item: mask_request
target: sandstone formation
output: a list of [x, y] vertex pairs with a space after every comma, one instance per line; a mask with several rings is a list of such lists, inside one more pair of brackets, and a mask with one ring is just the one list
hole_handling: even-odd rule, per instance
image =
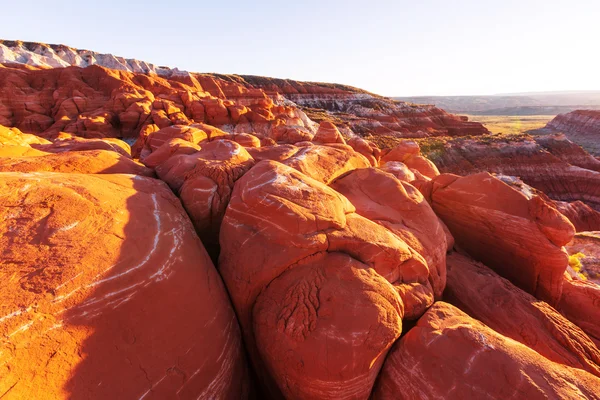
[[546, 129], [565, 133], [570, 139], [582, 146], [591, 153], [595, 155], [600, 155], [600, 147], [598, 144], [598, 138], [600, 135], [600, 110], [577, 110], [563, 114], [559, 114], [546, 125]]
[[[153, 65], [145, 62], [58, 45], [12, 41], [0, 41], [0, 99], [0, 125], [17, 127], [25, 132], [50, 137], [63, 131], [91, 138], [114, 137], [135, 138], [150, 131], [176, 124], [205, 123], [232, 133], [258, 133], [280, 142], [292, 143], [314, 139], [321, 143], [344, 143], [344, 137], [362, 136], [419, 137], [446, 135], [478, 135], [488, 132], [480, 123], [468, 122], [465, 117], [454, 116], [432, 106], [420, 106], [392, 100], [348, 86], [247, 76], [192, 73]], [[318, 132], [319, 122], [327, 123]]]
[[[322, 183], [278, 162], [263, 160], [257, 164], [236, 183], [220, 232], [221, 251], [219, 269], [225, 281], [240, 320], [255, 371], [261, 375], [266, 368], [275, 381], [263, 376], [262, 380], [269, 390], [294, 398], [305, 397], [365, 398], [369, 393], [388, 348], [400, 334], [402, 317], [416, 319], [443, 291], [445, 276], [445, 237], [436, 217], [418, 192], [387, 174], [368, 169], [359, 169], [342, 177], [331, 186], [347, 194], [348, 198]], [[377, 211], [369, 212], [369, 200], [360, 194], [360, 187], [368, 191], [371, 179], [383, 180], [399, 205], [382, 203]], [[314, 348], [336, 348], [336, 353], [319, 352], [315, 360]], [[366, 291], [364, 298], [349, 290], [352, 286]], [[389, 224], [378, 220], [377, 214], [387, 212]], [[414, 225], [419, 220], [427, 222], [422, 231]], [[365, 342], [374, 352], [358, 351]], [[331, 272], [330, 265], [346, 272]], [[338, 290], [338, 296], [328, 295], [333, 290]], [[346, 368], [350, 361], [353, 369]]]
[[598, 247], [594, 230], [600, 230], [600, 161], [561, 135], [493, 138], [482, 125], [433, 107], [408, 104], [342, 85], [248, 76], [192, 73], [70, 47], [0, 40], [0, 302], [0, 398], [274, 399], [465, 398], [600, 398], [600, 291], [593, 274]]
[[0, 250], [2, 256], [0, 276], [0, 393], [15, 399], [100, 398], [210, 398], [242, 398], [247, 395], [249, 385], [238, 326], [221, 280], [179, 203], [167, 186], [156, 180], [139, 176], [116, 174], [94, 175], [47, 172], [0, 172], [1, 231]]
[[448, 278], [444, 299], [495, 331], [525, 345], [550, 360], [568, 366], [585, 370], [600, 377], [600, 352], [594, 343], [579, 327], [569, 321], [546, 303], [538, 300], [516, 287], [507, 280], [502, 278], [484, 265], [457, 253], [448, 256], [447, 269]]
[[576, 279], [566, 276], [563, 286], [563, 294], [557, 307], [568, 319], [572, 321], [584, 330], [595, 342], [600, 347], [600, 325], [598, 322], [600, 319], [600, 307], [597, 306], [600, 304], [600, 285], [584, 280]]
[[454, 399], [477, 398], [528, 398], [599, 399], [600, 378], [579, 369], [569, 367], [550, 361], [524, 345], [503, 336], [448, 304], [439, 301], [420, 319], [416, 326], [395, 344], [386, 361], [373, 395], [373, 399], [415, 399], [435, 398]]
[[524, 290], [555, 307], [597, 342], [600, 338], [599, 312], [600, 286], [572, 277], [565, 273], [569, 262], [569, 257], [563, 246], [573, 239], [575, 228], [551, 203], [528, 191], [526, 186], [515, 185], [512, 178], [502, 177], [507, 183], [486, 172], [463, 177], [447, 174], [440, 175], [422, 187], [429, 197], [433, 209], [447, 225], [459, 246], [476, 259], [481, 261]]
[[33, 156], [27, 153], [23, 156], [10, 157], [6, 154], [2, 154], [0, 158], [0, 172], [34, 172], [38, 171], [53, 172], [67, 172], [90, 174], [121, 173], [148, 176], [154, 176], [154, 172], [150, 169], [116, 152], [103, 150], [93, 150], [89, 151], [77, 151], [73, 152], [49, 153]]
[[431, 181], [431, 204], [436, 213], [446, 224], [452, 233], [458, 245], [478, 260], [491, 267], [521, 288], [555, 306], [560, 298], [564, 272], [568, 263], [568, 255], [562, 247], [572, 239], [575, 230], [572, 224], [549, 203], [539, 196], [518, 189], [487, 173], [480, 173], [464, 177], [448, 174], [441, 175]]
[[[571, 142], [563, 135], [544, 137], [533, 137], [529, 136], [476, 139], [467, 139], [463, 138], [427, 143], [425, 154], [444, 172], [465, 175], [486, 171], [520, 178], [527, 184], [541, 191], [553, 200], [568, 202], [581, 201], [598, 212], [600, 208], [600, 161], [591, 156], [578, 146]], [[588, 224], [587, 220], [598, 220], [600, 216], [586, 209], [582, 224]], [[594, 223], [593, 230], [600, 229]], [[589, 224], [586, 230], [590, 230]]]

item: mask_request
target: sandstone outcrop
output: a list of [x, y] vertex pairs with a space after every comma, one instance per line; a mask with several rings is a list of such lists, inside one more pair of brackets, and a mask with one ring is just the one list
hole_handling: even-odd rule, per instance
[[592, 273], [598, 250], [594, 231], [600, 229], [600, 161], [561, 135], [493, 138], [482, 125], [433, 107], [402, 103], [349, 86], [249, 76], [192, 73], [70, 47], [0, 40], [0, 398], [274, 399], [465, 398], [600, 398], [600, 290]]
[[[432, 303], [435, 293], [441, 294], [445, 277], [443, 258], [446, 247], [445, 236], [428, 238], [424, 233], [415, 231], [410, 218], [428, 218], [433, 233], [441, 230], [437, 219], [415, 189], [409, 190], [390, 175], [374, 170], [356, 170], [339, 179], [332, 186], [346, 193], [358, 203], [357, 208], [345, 196], [296, 170], [275, 161], [262, 160], [237, 181], [221, 227], [219, 267], [235, 306], [254, 368], [269, 391], [295, 397], [365, 398], [369, 393], [388, 348], [401, 333], [401, 318], [416, 318]], [[368, 213], [368, 199], [359, 193], [362, 184], [367, 191], [369, 174], [388, 183], [399, 204], [392, 208], [390, 203], [383, 203], [366, 218], [360, 212]], [[390, 226], [384, 221], [374, 222], [368, 218], [389, 210]], [[369, 351], [359, 351], [363, 343], [369, 343]], [[315, 360], [314, 348], [322, 349]], [[337, 352], [327, 356], [326, 347]], [[338, 296], [328, 295], [334, 290], [340, 292]], [[344, 304], [353, 304], [347, 311]], [[359, 296], [358, 288], [366, 292]]]
[[31, 156], [25, 152], [25, 156], [9, 157], [4, 154], [0, 159], [0, 172], [67, 172], [89, 174], [111, 174], [118, 173], [140, 175], [154, 177], [154, 171], [116, 152], [103, 150], [92, 150], [88, 151], [63, 152], [59, 153], [46, 153], [42, 155]]
[[505, 182], [487, 173], [480, 173], [464, 177], [447, 174], [440, 175], [421, 188], [429, 197], [434, 211], [446, 223], [458, 245], [476, 259], [482, 262], [524, 290], [555, 307], [597, 342], [600, 337], [599, 319], [600, 286], [574, 278], [565, 273], [570, 260], [564, 246], [572, 240], [575, 232], [573, 225], [551, 204], [538, 195], [533, 194], [509, 177], [501, 177]]
[[431, 181], [431, 205], [435, 212], [445, 223], [452, 233], [458, 245], [476, 259], [491, 267], [496, 271], [526, 291], [555, 306], [560, 298], [564, 272], [568, 263], [568, 255], [562, 246], [571, 240], [575, 232], [573, 225], [549, 203], [541, 197], [518, 189], [487, 173], [480, 173], [464, 177], [448, 174], [440, 175]]
[[14, 126], [28, 133], [38, 133], [46, 137], [53, 137], [62, 131], [88, 138], [118, 137], [133, 138], [142, 135], [152, 126], [163, 128], [173, 125], [189, 125], [203, 123], [226, 130], [230, 133], [258, 133], [279, 142], [294, 143], [315, 139], [320, 143], [343, 143], [352, 136], [424, 137], [446, 135], [478, 135], [488, 132], [482, 125], [448, 113], [432, 106], [408, 104], [372, 94], [349, 86], [247, 76], [192, 73], [153, 65], [145, 62], [58, 45], [13, 41], [0, 41], [0, 60], [3, 78], [0, 82], [0, 125]]
[[36, 173], [0, 172], [0, 229], [1, 277], [0, 286], [0, 392], [11, 398], [57, 399], [62, 398], [197, 398], [244, 398], [248, 393], [248, 380], [239, 329], [222, 282], [178, 201], [167, 186], [154, 179], [122, 174], [91, 175], [41, 172]]
[[577, 110], [567, 113], [558, 115], [546, 125], [546, 129], [565, 133], [569, 139], [577, 143], [582, 146], [591, 153], [595, 155], [600, 155], [600, 147], [598, 144], [598, 138], [600, 135], [600, 110]]
[[557, 307], [568, 319], [572, 321], [584, 330], [595, 342], [600, 347], [600, 325], [598, 322], [600, 319], [600, 307], [597, 306], [600, 304], [600, 285], [588, 281], [576, 279], [566, 276], [563, 286], [563, 294]]
[[504, 279], [482, 264], [460, 254], [454, 253], [447, 257], [447, 283], [444, 299], [500, 334], [523, 344], [552, 361], [572, 367], [586, 370], [592, 374], [600, 377], [600, 351], [589, 337], [578, 327], [545, 302], [539, 301]]
[[426, 154], [442, 172], [466, 175], [486, 171], [520, 178], [527, 184], [543, 192], [553, 200], [571, 202], [581, 201], [596, 210], [600, 210], [600, 161], [591, 156], [578, 146], [571, 142], [563, 135], [545, 137], [524, 136], [476, 139], [461, 138], [428, 144]]
[[388, 356], [373, 394], [373, 399], [401, 399], [434, 398], [454, 399], [477, 398], [489, 396], [493, 398], [559, 398], [564, 399], [599, 398], [600, 378], [582, 370], [565, 366], [548, 360], [526, 346], [501, 335], [447, 303], [438, 302], [418, 321], [417, 325], [396, 343]]

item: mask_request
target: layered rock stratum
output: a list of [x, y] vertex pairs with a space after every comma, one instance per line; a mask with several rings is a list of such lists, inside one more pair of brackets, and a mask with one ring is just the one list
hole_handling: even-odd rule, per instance
[[594, 274], [599, 248], [600, 162], [563, 136], [494, 138], [480, 125], [438, 109], [401, 103], [348, 86], [248, 76], [191, 73], [118, 57], [54, 45], [5, 41], [0, 42], [0, 369], [0, 397], [8, 399], [176, 399], [266, 399], [600, 398], [600, 290]]
[[600, 147], [599, 143], [600, 133], [600, 110], [577, 110], [558, 115], [546, 125], [545, 130], [562, 132], [567, 135], [570, 139], [579, 144], [596, 156], [600, 155]]

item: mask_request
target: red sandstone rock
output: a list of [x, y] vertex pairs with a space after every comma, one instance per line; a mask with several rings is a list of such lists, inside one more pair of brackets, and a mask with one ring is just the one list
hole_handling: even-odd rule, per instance
[[283, 163], [301, 172], [310, 177], [326, 184], [330, 183], [338, 177], [349, 171], [361, 168], [365, 168], [369, 167], [369, 163], [367, 159], [348, 146], [342, 145], [338, 147], [315, 145], [314, 146], [300, 147], [295, 154], [283, 161]]
[[123, 141], [115, 138], [91, 139], [87, 139], [69, 135], [55, 139], [54, 139], [52, 143], [44, 144], [31, 144], [31, 147], [45, 152], [56, 153], [71, 151], [102, 150], [114, 151], [126, 157], [131, 158], [131, 149], [129, 145]]
[[568, 263], [568, 255], [562, 247], [570, 241], [574, 234], [574, 226], [550, 204], [540, 197], [514, 187], [487, 173], [480, 173], [464, 177], [447, 174], [440, 175], [431, 181], [431, 202], [433, 210], [446, 224], [452, 233], [458, 245], [476, 259], [481, 261], [523, 289], [555, 306], [560, 299], [564, 272]]
[[434, 299], [440, 299], [446, 283], [446, 273], [445, 269], [447, 244], [444, 230], [435, 214], [418, 190], [409, 184], [395, 179], [390, 175], [373, 168], [355, 170], [336, 180], [331, 187], [346, 197], [353, 204], [358, 214], [383, 226], [400, 238], [427, 261], [427, 269], [424, 274], [402, 284], [396, 284], [400, 291], [405, 308], [406, 319], [417, 319], [433, 303]]
[[446, 142], [441, 150], [436, 150], [427, 155], [443, 173], [449, 172], [460, 175], [467, 175], [480, 172], [491, 172], [520, 178], [527, 184], [541, 191], [553, 200], [570, 202], [581, 201], [595, 209], [600, 210], [600, 162], [563, 136], [533, 137], [524, 135], [498, 138], [474, 139], [457, 138]]
[[598, 137], [600, 134], [600, 110], [578, 110], [567, 113], [558, 115], [546, 125], [546, 128], [557, 131], [564, 132], [569, 139], [583, 146], [594, 154], [600, 155], [600, 148], [598, 145]]
[[[175, 142], [176, 150], [171, 152], [172, 155], [156, 167], [157, 174], [163, 180], [178, 194], [195, 227], [211, 254], [215, 254], [218, 241], [220, 225], [231, 195], [234, 184], [255, 162], [245, 148], [234, 142], [227, 140], [218, 140], [211, 142], [205, 142], [197, 152], [190, 147], [181, 147]], [[174, 142], [169, 142], [162, 146], [171, 149]]]
[[454, 253], [447, 257], [447, 282], [444, 299], [500, 334], [522, 343], [552, 361], [575, 368], [583, 369], [600, 377], [600, 351], [584, 332], [546, 303], [538, 300], [513, 285], [483, 265], [465, 256]]
[[600, 346], [600, 317], [600, 285], [591, 282], [572, 279], [566, 275], [564, 282], [563, 289], [563, 294], [557, 307], [568, 319], [572, 321], [580, 327]]
[[[305, 346], [296, 344], [298, 340], [294, 329], [277, 333], [271, 328], [274, 321], [266, 315], [268, 307], [275, 307], [272, 312], [293, 307], [297, 298], [293, 295], [282, 298], [291, 280], [298, 279], [301, 270], [322, 271], [333, 253], [340, 253], [346, 261], [338, 263], [361, 270], [363, 264], [373, 269], [365, 272], [364, 279], [391, 283], [378, 288], [385, 293], [385, 298], [420, 298], [420, 283], [427, 283], [429, 271], [426, 260], [390, 230], [357, 214], [348, 199], [325, 185], [285, 165], [271, 161], [261, 161], [237, 181], [221, 227], [219, 269], [225, 281], [243, 328], [246, 343], [254, 368], [269, 393], [281, 392], [291, 395], [319, 393], [319, 397], [345, 398], [353, 393], [369, 393], [379, 363], [373, 363], [367, 371], [364, 367], [374, 360], [372, 354], [384, 354], [389, 345], [399, 333], [399, 326], [387, 324], [382, 326], [386, 335], [372, 329], [371, 334], [388, 339], [378, 340], [373, 352], [360, 352], [355, 348], [357, 342], [340, 342], [338, 354], [357, 354], [352, 369], [345, 368], [343, 364], [327, 362], [322, 352], [315, 355], [325, 367], [313, 369], [315, 352], [308, 354]], [[327, 345], [327, 337], [320, 333], [328, 329], [326, 325], [305, 338], [318, 349]], [[350, 280], [342, 285], [354, 286], [354, 273], [334, 276], [324, 272], [327, 278], [322, 282], [326, 287], [335, 287], [335, 281], [343, 276]], [[299, 313], [286, 325], [302, 327], [309, 325], [303, 313]], [[306, 359], [305, 366], [281, 364], [284, 349], [287, 359]], [[324, 317], [322, 324], [330, 324], [347, 314], [340, 310], [340, 316]], [[327, 302], [328, 289], [317, 294], [319, 305]], [[371, 302], [378, 305], [382, 295], [373, 295]], [[387, 316], [389, 322], [400, 320], [392, 315]], [[355, 300], [339, 298], [340, 304]], [[366, 302], [366, 298], [351, 297], [357, 301]], [[268, 298], [263, 301], [256, 300], [263, 295]], [[265, 346], [275, 340], [277, 345]], [[253, 313], [259, 307], [264, 311]], [[312, 377], [309, 382], [303, 376]], [[352, 388], [346, 394], [345, 387]], [[273, 374], [269, 377], [266, 368]]]
[[97, 398], [246, 398], [249, 384], [237, 322], [221, 280], [193, 229], [182, 207], [167, 186], [154, 179], [128, 175], [100, 175], [0, 172], [0, 179], [0, 252], [2, 256], [0, 305], [0, 392], [11, 398], [28, 399]]
[[409, 140], [403, 140], [394, 147], [395, 148], [385, 150], [382, 152], [381, 163], [384, 164], [389, 162], [396, 161], [402, 162], [406, 159], [412, 156], [420, 155], [420, 146], [415, 141]]
[[410, 183], [416, 179], [415, 175], [404, 163], [397, 161], [391, 161], [387, 162], [380, 167], [381, 170], [394, 175], [398, 179]]
[[50, 153], [43, 155], [15, 157], [0, 157], [0, 172], [58, 172], [92, 174], [111, 174], [118, 173], [148, 176], [154, 176], [154, 172], [150, 169], [116, 152], [103, 150], [92, 150], [88, 151], [82, 151], [58, 153], [54, 154]]
[[380, 151], [375, 145], [368, 141], [358, 137], [354, 137], [348, 141], [348, 145], [352, 147], [356, 152], [361, 154], [366, 157], [369, 161], [371, 166], [379, 166], [379, 153]]
[[556, 201], [554, 203], [559, 211], [569, 219], [574, 226], [577, 232], [592, 231], [600, 230], [600, 212], [593, 209], [586, 204], [580, 201], [570, 202], [564, 202]]
[[558, 398], [565, 399], [598, 398], [600, 379], [582, 370], [565, 366], [548, 360], [529, 348], [497, 333], [449, 304], [438, 302], [419, 320], [416, 326], [394, 345], [384, 365], [373, 394], [373, 399], [411, 399], [430, 398], [461, 399], [485, 397], [500, 398]]
[[331, 143], [335, 143], [346, 144], [346, 143], [342, 135], [334, 124], [327, 121], [325, 121], [320, 124], [316, 134], [313, 139], [314, 142], [322, 143], [326, 144]]
[[367, 398], [388, 350], [401, 332], [402, 302], [389, 283], [372, 269], [343, 253], [330, 253], [299, 264], [282, 274], [269, 284], [257, 299], [253, 310], [256, 341], [261, 357], [286, 398]]

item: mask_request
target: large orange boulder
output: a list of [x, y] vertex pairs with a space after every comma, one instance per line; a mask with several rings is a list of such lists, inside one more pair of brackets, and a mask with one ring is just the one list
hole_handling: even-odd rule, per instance
[[369, 162], [371, 166], [379, 166], [380, 149], [375, 145], [371, 142], [364, 139], [360, 137], [353, 137], [347, 142], [356, 152], [361, 154], [366, 157]]
[[258, 297], [254, 307], [254, 329], [257, 346], [268, 370], [279, 384], [285, 398], [342, 398], [346, 399], [367, 398], [389, 348], [401, 332], [402, 302], [389, 283], [372, 269], [346, 254], [333, 252], [317, 256], [299, 263], [272, 281]]
[[563, 287], [563, 294], [557, 307], [567, 318], [575, 323], [583, 329], [595, 342], [600, 347], [600, 285], [588, 281], [578, 280], [565, 276]]
[[[453, 253], [447, 257], [447, 282], [444, 299], [497, 332], [523, 344], [552, 361], [576, 368], [583, 369], [600, 377], [600, 351], [589, 337], [578, 327], [545, 302], [536, 299], [499, 276], [486, 266], [458, 253]], [[593, 307], [590, 303], [587, 307]]]
[[206, 132], [198, 128], [184, 125], [172, 125], [140, 137], [138, 140], [143, 143], [143, 149], [141, 150], [140, 159], [142, 160], [160, 147], [165, 143], [173, 139], [179, 138], [194, 144], [196, 144], [208, 138], [208, 136]]
[[[196, 229], [211, 255], [216, 255], [218, 250], [219, 231], [235, 182], [254, 165], [254, 161], [246, 149], [237, 143], [229, 140], [216, 140], [211, 142], [206, 142], [195, 152], [191, 146], [182, 146], [181, 142], [175, 143], [176, 149], [168, 159], [156, 167], [157, 174], [164, 181], [178, 194]], [[166, 143], [153, 154], [160, 153], [163, 148], [173, 149], [173, 141]]]
[[547, 398], [576, 399], [586, 398], [597, 399], [600, 388], [600, 378], [580, 369], [570, 367], [550, 361], [524, 345], [501, 335], [447, 303], [438, 302], [418, 321], [417, 325], [396, 343], [387, 358], [372, 397], [374, 399], [418, 399], [441, 398], [448, 399], [503, 398], [543, 399]]
[[[242, 326], [246, 345], [256, 371], [266, 391], [272, 395], [279, 393], [293, 397], [345, 398], [366, 397], [370, 391], [382, 358], [391, 344], [400, 334], [404, 298], [420, 299], [421, 287], [428, 284], [429, 268], [426, 259], [389, 229], [360, 215], [346, 197], [327, 186], [283, 164], [266, 160], [258, 163], [236, 182], [221, 228], [219, 269], [225, 281]], [[332, 345], [329, 353], [319, 349], [328, 348], [328, 342]], [[345, 304], [356, 305], [347, 310]], [[363, 338], [357, 341], [351, 335]]]
[[319, 127], [312, 141], [325, 144], [334, 143], [346, 144], [346, 143], [342, 135], [336, 126], [332, 123], [328, 121], [324, 121], [319, 124]]
[[370, 166], [368, 160], [362, 155], [354, 151], [351, 147], [343, 145], [337, 147], [318, 145], [310, 146], [300, 147], [295, 154], [283, 161], [283, 163], [301, 172], [310, 177], [326, 184], [330, 183], [338, 177], [349, 171], [361, 168], [366, 168]]
[[398, 179], [409, 183], [412, 182], [416, 179], [415, 173], [403, 163], [398, 161], [391, 161], [384, 164], [380, 167], [381, 170], [394, 175]]
[[29, 174], [0, 172], [0, 246], [1, 262], [0, 277], [0, 393], [16, 399], [119, 398], [153, 399], [178, 398], [212, 398], [237, 399], [247, 397], [249, 385], [237, 321], [222, 282], [179, 202], [165, 185], [154, 179], [130, 175], [97, 175], [50, 173]]
[[440, 174], [438, 169], [433, 162], [421, 155], [420, 150], [420, 146], [415, 141], [405, 140], [400, 142], [397, 146], [389, 150], [383, 152], [380, 163], [383, 167], [389, 163], [395, 163], [400, 162], [410, 169], [428, 178], [433, 178]]
[[430, 193], [431, 205], [436, 213], [446, 224], [452, 233], [458, 245], [472, 256], [536, 297], [556, 307], [561, 295], [564, 272], [568, 264], [568, 255], [563, 247], [572, 239], [575, 231], [573, 225], [548, 202], [541, 197], [531, 193], [524, 188], [515, 187], [488, 173], [480, 173], [464, 177], [448, 174], [441, 175], [432, 180], [429, 189], [423, 188], [424, 193]]
[[31, 147], [45, 152], [58, 153], [71, 151], [104, 150], [113, 151], [131, 159], [131, 148], [127, 143], [121, 140], [113, 138], [93, 139], [87, 139], [66, 134], [63, 136], [52, 140], [52, 143], [44, 144], [30, 144]]
[[91, 150], [87, 151], [64, 152], [58, 153], [45, 153], [42, 155], [30, 156], [26, 153], [24, 157], [0, 157], [0, 172], [58, 172], [92, 174], [104, 174], [119, 173], [150, 176], [154, 176], [154, 172], [150, 169], [117, 152], [102, 150]]
[[446, 283], [446, 258], [447, 242], [443, 227], [438, 218], [419, 191], [408, 183], [399, 181], [392, 176], [375, 168], [366, 168], [352, 171], [335, 181], [331, 187], [346, 197], [353, 204], [358, 214], [381, 225], [408, 244], [412, 249], [423, 257], [427, 263], [427, 269], [419, 276], [405, 282], [405, 286], [398, 284], [405, 307], [406, 318], [411, 319], [419, 317], [435, 300], [440, 300]]

